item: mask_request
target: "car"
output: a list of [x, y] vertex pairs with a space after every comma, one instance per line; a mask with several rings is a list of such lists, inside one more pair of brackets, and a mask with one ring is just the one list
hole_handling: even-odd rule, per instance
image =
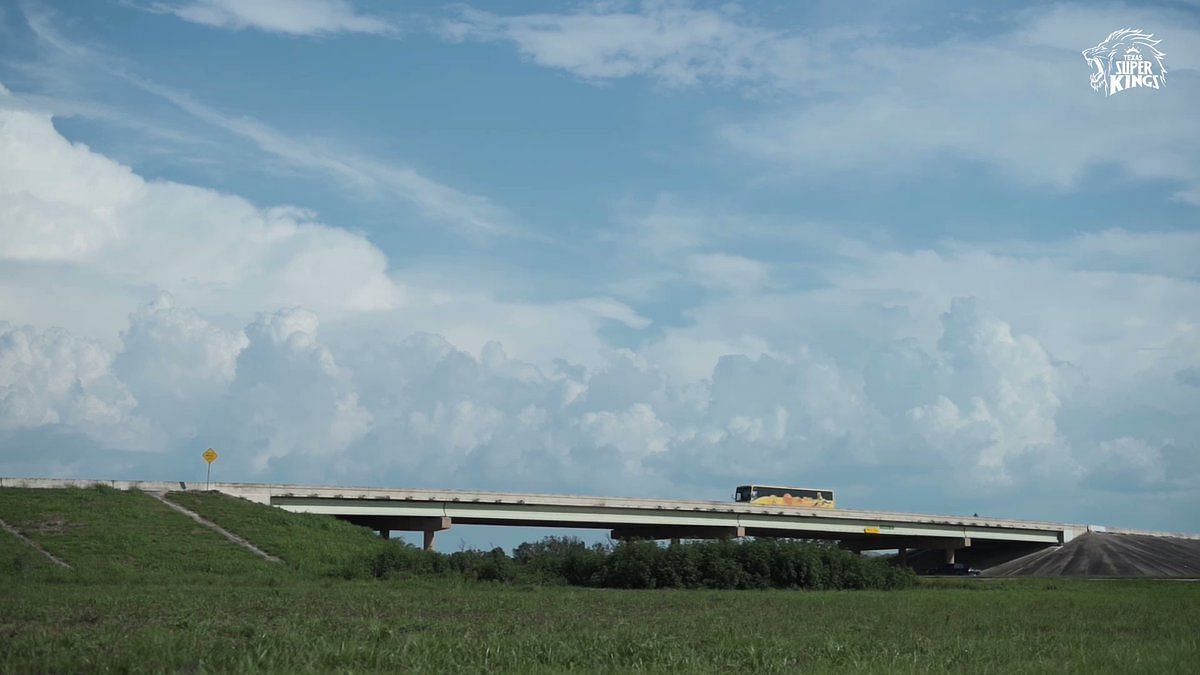
[[981, 570], [971, 567], [964, 563], [949, 563], [926, 570], [925, 574], [932, 575], [957, 576], [981, 576]]

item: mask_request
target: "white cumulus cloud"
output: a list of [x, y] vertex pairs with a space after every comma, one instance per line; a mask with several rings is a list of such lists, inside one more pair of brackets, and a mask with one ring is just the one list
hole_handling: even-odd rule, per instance
[[[64, 330], [55, 328], [39, 331], [27, 326], [18, 328], [0, 320], [0, 428], [13, 429], [59, 428], [87, 435], [100, 447], [119, 447], [127, 449], [144, 449], [149, 440], [145, 421], [135, 413], [137, 402], [126, 386], [112, 371], [112, 355], [100, 345], [90, 340], [78, 338]], [[9, 454], [19, 448], [6, 448]]]
[[63, 266], [65, 278], [98, 277], [113, 288], [144, 283], [183, 297], [201, 307], [247, 312], [297, 303], [327, 313], [393, 309], [403, 301], [402, 291], [387, 274], [387, 258], [364, 237], [320, 224], [311, 213], [291, 207], [262, 208], [236, 196], [178, 183], [144, 180], [128, 168], [60, 136], [48, 116], [19, 109], [0, 99], [0, 261]]
[[359, 402], [348, 372], [339, 366], [332, 354], [317, 338], [319, 320], [314, 313], [301, 309], [288, 309], [262, 315], [245, 329], [249, 344], [238, 354], [237, 375], [216, 419], [214, 433], [224, 435], [237, 445], [243, 445], [252, 457], [251, 465], [257, 470], [266, 469], [272, 459], [290, 455], [336, 457], [370, 430], [373, 417]]

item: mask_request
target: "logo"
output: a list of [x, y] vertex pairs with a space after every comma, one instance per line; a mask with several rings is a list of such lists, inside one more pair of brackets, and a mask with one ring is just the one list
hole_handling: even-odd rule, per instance
[[1146, 34], [1140, 29], [1125, 28], [1113, 32], [1100, 44], [1082, 52], [1084, 59], [1094, 70], [1091, 77], [1091, 85], [1094, 90], [1109, 96], [1126, 90], [1140, 87], [1160, 89], [1165, 85], [1166, 70], [1163, 61], [1165, 54], [1156, 47], [1162, 41], [1153, 39], [1153, 34]]

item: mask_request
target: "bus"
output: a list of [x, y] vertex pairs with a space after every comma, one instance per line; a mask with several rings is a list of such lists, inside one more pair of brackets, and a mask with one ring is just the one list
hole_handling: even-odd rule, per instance
[[734, 501], [759, 505], [828, 508], [835, 508], [833, 490], [774, 486], [754, 485], [743, 485], [737, 487], [734, 494]]

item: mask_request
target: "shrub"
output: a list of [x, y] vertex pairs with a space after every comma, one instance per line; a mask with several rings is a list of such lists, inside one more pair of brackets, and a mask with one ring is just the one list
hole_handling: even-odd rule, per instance
[[616, 545], [604, 561], [596, 580], [600, 586], [623, 588], [664, 588], [668, 587], [729, 589], [796, 588], [815, 589], [905, 588], [915, 583], [915, 577], [910, 570], [895, 567], [880, 559], [866, 558], [829, 545], [796, 541], [763, 539], [743, 542], [725, 541], [707, 541], [678, 544], [663, 548], [651, 542], [624, 542]]
[[523, 543], [514, 550], [513, 558], [516, 564], [524, 568], [531, 580], [543, 583], [562, 583], [574, 585], [591, 585], [595, 583], [595, 577], [602, 566], [606, 555], [605, 547], [600, 544], [589, 546], [579, 539], [570, 537], [547, 537], [538, 542]]
[[357, 578], [370, 577], [381, 579], [409, 576], [421, 576], [446, 573], [450, 569], [443, 555], [422, 550], [402, 542], [382, 541], [369, 555], [356, 557], [347, 564], [342, 576], [346, 578]]
[[605, 559], [598, 574], [599, 585], [612, 588], [657, 588], [655, 571], [657, 560], [662, 550], [654, 542], [634, 541], [618, 544]]
[[449, 568], [453, 571], [470, 579], [482, 581], [489, 581], [512, 582], [517, 580], [517, 571], [516, 564], [501, 548], [497, 547], [488, 552], [472, 551], [465, 551], [453, 553], [448, 556]]
[[916, 576], [908, 569], [891, 565], [881, 559], [863, 557], [827, 544], [791, 540], [699, 541], [662, 546], [650, 541], [625, 541], [608, 548], [598, 544], [589, 546], [577, 539], [551, 537], [517, 547], [511, 557], [498, 547], [490, 551], [463, 551], [447, 555], [426, 551], [398, 542], [382, 542], [370, 557], [347, 566], [346, 577], [372, 577], [381, 579], [422, 575], [454, 575], [474, 580], [513, 583], [563, 584], [634, 589], [675, 588], [748, 589], [893, 589], [913, 586]]

